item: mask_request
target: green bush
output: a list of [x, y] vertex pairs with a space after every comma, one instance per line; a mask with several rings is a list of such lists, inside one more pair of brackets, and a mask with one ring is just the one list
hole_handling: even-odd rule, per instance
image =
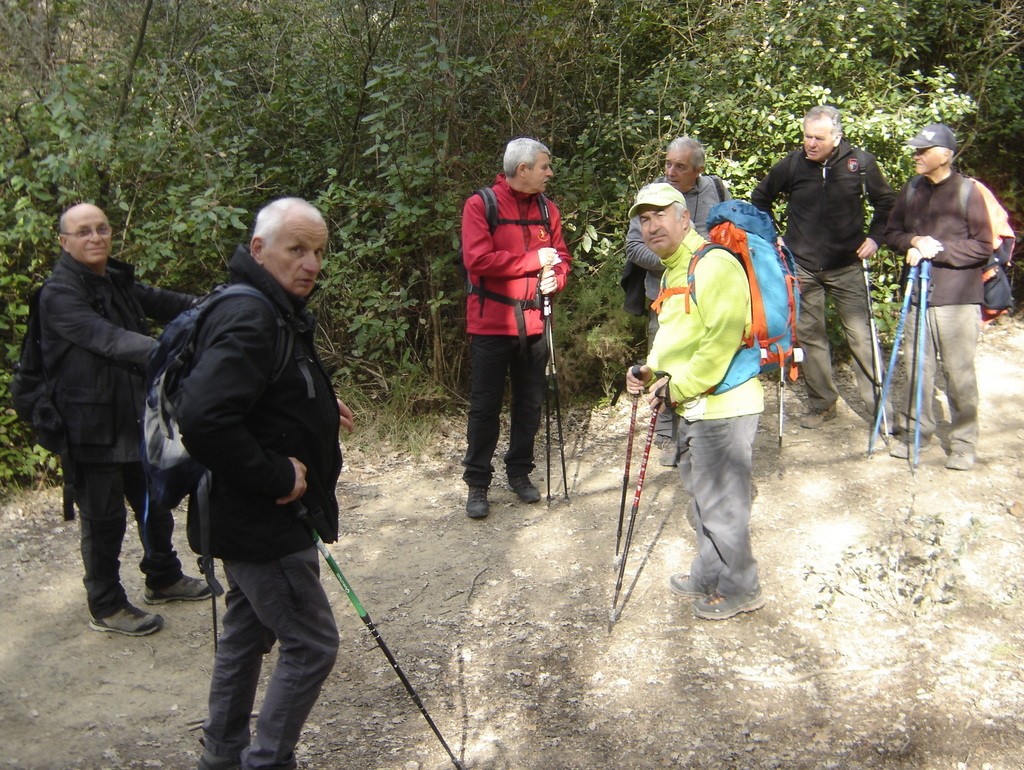
[[[502, 149], [513, 136], [533, 135], [553, 148], [556, 176], [550, 191], [563, 213], [566, 238], [576, 261], [567, 291], [556, 302], [555, 333], [567, 395], [585, 397], [606, 393], [624, 365], [643, 351], [643, 321], [622, 314], [618, 284], [629, 198], [660, 170], [665, 141], [683, 132], [709, 146], [709, 169], [727, 179], [741, 198], [799, 138], [801, 116], [811, 105], [826, 101], [842, 108], [849, 138], [876, 153], [895, 188], [911, 173], [903, 141], [923, 123], [943, 119], [958, 128], [965, 147], [964, 168], [989, 183], [1021, 219], [1024, 187], [1013, 144], [1021, 132], [1023, 21], [999, 4], [954, 0], [941, 15], [923, 0], [766, 0], [760, 3], [626, 3], [597, 0], [521, 4], [490, 0], [355, 4], [316, 0], [303, 3], [301, 24], [288, 0], [261, 0], [240, 4], [9, 0], [0, 21], [6, 45], [0, 53], [0, 276], [5, 310], [0, 319], [9, 372], [20, 340], [17, 315], [56, 257], [56, 217], [70, 204], [88, 199], [105, 208], [115, 229], [114, 250], [150, 282], [200, 293], [223, 279], [227, 257], [246, 236], [255, 209], [272, 198], [293, 193], [317, 202], [331, 223], [331, 251], [314, 305], [322, 326], [324, 348], [342, 387], [358, 388], [378, 410], [425, 412], [454, 408], [466, 388], [464, 299], [454, 266], [462, 201], [499, 171]], [[0, 479], [6, 485], [45, 477], [48, 458], [36, 454], [8, 409], [6, 389], [0, 391]], [[886, 334], [899, 275], [898, 258], [885, 254], [875, 268], [879, 323]]]

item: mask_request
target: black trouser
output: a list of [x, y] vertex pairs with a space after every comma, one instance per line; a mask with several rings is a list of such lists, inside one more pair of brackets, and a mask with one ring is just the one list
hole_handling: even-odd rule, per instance
[[140, 567], [146, 578], [146, 586], [158, 590], [171, 585], [182, 577], [181, 564], [172, 546], [173, 516], [169, 508], [152, 505], [146, 515], [146, 478], [140, 463], [96, 463], [74, 462], [74, 484], [75, 500], [81, 512], [81, 550], [85, 571], [84, 581], [90, 613], [96, 619], [107, 617], [129, 603], [119, 575], [121, 549], [127, 526], [126, 498], [133, 510], [144, 552]]
[[469, 412], [467, 430], [467, 451], [462, 464], [466, 467], [462, 478], [470, 486], [489, 487], [494, 470], [491, 462], [499, 439], [501, 410], [507, 377], [511, 385], [509, 449], [504, 457], [507, 475], [513, 477], [528, 474], [534, 470], [534, 443], [540, 420], [545, 387], [547, 348], [544, 334], [526, 337], [525, 352], [518, 337], [473, 335], [470, 346], [471, 375]]

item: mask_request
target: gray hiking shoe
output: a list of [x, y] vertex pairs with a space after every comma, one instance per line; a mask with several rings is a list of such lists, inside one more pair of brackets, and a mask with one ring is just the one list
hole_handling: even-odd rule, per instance
[[466, 509], [468, 517], [476, 519], [485, 517], [489, 514], [488, 491], [488, 487], [481, 487], [471, 486], [468, 491], [468, 495]]
[[509, 487], [517, 496], [521, 502], [528, 503], [534, 503], [540, 500], [541, 495], [539, 490], [530, 480], [528, 474], [519, 476], [509, 477], [508, 481]]
[[180, 580], [162, 589], [156, 589], [146, 588], [144, 594], [144, 600], [147, 604], [154, 605], [182, 601], [198, 601], [210, 598], [211, 592], [210, 588], [205, 581], [183, 575]]
[[951, 470], [966, 471], [971, 469], [975, 461], [974, 454], [964, 451], [954, 451], [949, 456], [945, 464], [945, 468]]
[[837, 406], [835, 402], [829, 406], [822, 410], [811, 410], [800, 420], [800, 427], [807, 429], [818, 429], [826, 422], [836, 419], [838, 415]]
[[205, 750], [200, 758], [197, 766], [197, 770], [241, 770], [241, 765], [240, 760], [236, 758], [222, 757], [210, 753]]
[[660, 465], [666, 467], [676, 467], [678, 464], [678, 450], [677, 441], [672, 438], [664, 438], [657, 444], [660, 451], [659, 460]]
[[701, 586], [691, 579], [689, 574], [680, 573], [671, 576], [669, 582], [671, 591], [676, 594], [687, 598], [700, 599], [709, 596], [711, 592], [710, 590], [704, 590]]
[[130, 636], [145, 636], [159, 631], [163, 626], [164, 621], [160, 615], [148, 613], [132, 605], [128, 604], [109, 616], [102, 618], [92, 618], [89, 624], [90, 628], [97, 631], [117, 633]]
[[699, 618], [709, 620], [722, 620], [731, 618], [741, 613], [756, 611], [764, 606], [766, 601], [759, 586], [753, 591], [741, 594], [727, 596], [716, 591], [710, 595], [696, 601], [693, 606], [693, 612]]

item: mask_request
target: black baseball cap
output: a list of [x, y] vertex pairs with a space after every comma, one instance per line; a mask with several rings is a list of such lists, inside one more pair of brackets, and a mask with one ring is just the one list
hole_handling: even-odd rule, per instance
[[932, 147], [941, 147], [949, 149], [955, 153], [957, 149], [957, 140], [952, 130], [947, 125], [940, 123], [933, 123], [927, 125], [915, 136], [906, 143], [909, 147], [917, 149], [924, 149]]

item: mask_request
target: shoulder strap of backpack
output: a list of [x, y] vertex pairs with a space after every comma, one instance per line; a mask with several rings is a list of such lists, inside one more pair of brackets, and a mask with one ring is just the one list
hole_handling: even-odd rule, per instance
[[858, 169], [861, 191], [862, 203], [868, 201], [868, 193], [866, 179], [866, 156], [862, 148], [852, 147], [852, 150], [858, 163]]
[[489, 231], [493, 234], [499, 225], [507, 224], [524, 226], [531, 225], [543, 225], [550, 231], [550, 218], [547, 200], [543, 193], [538, 193], [537, 202], [540, 215], [540, 219], [511, 219], [499, 217], [497, 197], [493, 187], [483, 187], [475, 192], [483, 199], [485, 210], [485, 216], [488, 223]]
[[720, 177], [716, 175], [708, 175], [714, 186], [720, 203], [726, 201], [726, 190], [724, 180]]
[[498, 205], [496, 196], [493, 187], [488, 186], [478, 189], [477, 193], [482, 199], [484, 203], [486, 221], [487, 221], [490, 233], [494, 233], [499, 223], [498, 214]]
[[[274, 361], [270, 381], [272, 383], [277, 381], [283, 372], [289, 360], [293, 357], [296, 333], [294, 328], [286, 320], [274, 302], [263, 292], [251, 285], [242, 283], [228, 284], [213, 296], [203, 312], [208, 312], [209, 308], [222, 299], [229, 296], [247, 296], [257, 298], [269, 305], [274, 311], [277, 324], [277, 335], [275, 341]], [[312, 381], [308, 371], [304, 370], [308, 388], [312, 388]]]
[[967, 218], [968, 204], [971, 191], [976, 184], [976, 180], [970, 176], [963, 175], [961, 181], [959, 193], [959, 200], [960, 210], [965, 219]]

